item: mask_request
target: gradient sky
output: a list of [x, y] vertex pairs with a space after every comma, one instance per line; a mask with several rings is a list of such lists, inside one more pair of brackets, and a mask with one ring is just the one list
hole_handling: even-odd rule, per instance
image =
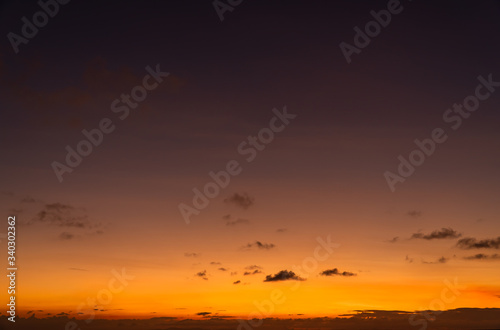
[[[257, 310], [253, 302], [267, 299], [275, 288], [283, 291], [287, 301], [276, 306], [272, 315], [334, 316], [358, 310], [423, 310], [442, 293], [445, 279], [464, 286], [459, 296], [445, 309], [500, 307], [498, 238], [500, 234], [499, 116], [500, 90], [495, 92], [456, 130], [442, 120], [445, 111], [474, 93], [480, 75], [500, 82], [498, 38], [500, 6], [498, 1], [464, 2], [444, 1], [437, 5], [418, 1], [401, 1], [403, 9], [348, 65], [339, 47], [340, 42], [353, 43], [354, 26], [362, 27], [372, 19], [369, 12], [387, 8], [387, 2], [266, 1], [245, 0], [221, 21], [210, 1], [85, 2], [75, 0], [60, 7], [59, 13], [15, 54], [6, 36], [0, 45], [0, 133], [2, 148], [0, 203], [4, 216], [17, 215], [20, 313], [43, 309], [37, 316], [64, 313], [75, 316], [77, 306], [107, 287], [113, 271], [124, 269], [135, 278], [98, 313], [98, 317], [154, 316], [204, 317], [200, 313], [246, 317]], [[211, 181], [208, 172], [223, 170], [229, 160], [238, 160], [243, 171], [187, 225], [178, 210], [179, 203], [191, 203], [193, 191]], [[449, 138], [392, 193], [384, 177], [384, 171], [397, 172], [399, 154], [406, 158], [415, 147], [414, 139], [427, 139], [438, 126], [445, 130]], [[50, 164], [64, 161], [67, 145], [74, 147], [83, 139], [82, 130], [97, 128], [102, 118], [110, 118], [116, 127], [60, 184]], [[111, 109], [111, 102], [141, 83], [148, 67], [157, 66], [171, 74], [122, 120]], [[269, 125], [269, 119], [284, 108], [297, 115], [251, 163], [237, 151], [240, 143]], [[302, 264], [304, 258], [313, 257], [318, 238], [328, 237], [339, 246], [310, 273], [295, 271], [303, 280], [297, 290], [291, 290], [297, 281], [263, 282], [266, 277]], [[4, 35], [21, 30], [21, 18], [40, 10], [37, 3], [6, 1], [0, 9], [0, 29]], [[465, 249], [460, 239], [490, 240], [491, 247]], [[353, 276], [321, 276], [321, 271], [335, 269], [357, 274]], [[245, 268], [256, 264], [261, 273], [244, 276]], [[249, 205], [232, 201], [234, 196], [249, 196]], [[473, 260], [463, 259], [479, 254], [491, 257]]]

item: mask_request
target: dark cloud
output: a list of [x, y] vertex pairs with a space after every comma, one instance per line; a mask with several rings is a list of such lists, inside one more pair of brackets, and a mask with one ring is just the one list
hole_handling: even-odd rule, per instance
[[263, 268], [257, 265], [249, 265], [251, 266], [247, 266], [243, 269], [250, 270], [262, 269]]
[[257, 269], [252, 272], [248, 271], [250, 272], [244, 272], [243, 276], [244, 275], [245, 276], [249, 275], [253, 275], [262, 273], [263, 272]]
[[433, 262], [427, 262], [422, 260], [422, 263], [427, 264], [442, 264], [446, 263], [449, 259], [449, 258], [442, 257]]
[[59, 203], [55, 203], [51, 204], [46, 204], [42, 210], [38, 212], [35, 218], [33, 218], [32, 223], [34, 222], [45, 223], [62, 227], [92, 228], [93, 227], [83, 209], [78, 209], [70, 205]]
[[66, 232], [62, 232], [59, 236], [60, 239], [63, 240], [70, 240], [76, 237], [75, 236], [75, 235], [71, 233]]
[[224, 220], [229, 220], [231, 217], [231, 215], [229, 214], [225, 215], [222, 217]]
[[211, 312], [198, 312], [200, 313], [196, 313], [196, 315], [204, 316], [212, 314]]
[[276, 230], [276, 232], [281, 233], [283, 233], [287, 231], [289, 229], [285, 228], [280, 228]]
[[230, 275], [232, 276], [237, 275], [237, 272], [231, 272]]
[[407, 215], [414, 218], [420, 217], [422, 215], [422, 211], [412, 210], [408, 212], [407, 211]]
[[187, 257], [198, 257], [202, 254], [198, 253], [191, 252], [188, 252], [184, 253], [184, 256]]
[[226, 222], [226, 226], [232, 226], [240, 224], [249, 224], [250, 222], [249, 220], [245, 219], [238, 219], [233, 221], [229, 220]]
[[336, 268], [331, 269], [325, 270], [320, 273], [320, 275], [325, 276], [343, 276], [348, 277], [353, 276], [357, 276], [357, 274], [350, 272], [345, 271], [341, 272]]
[[247, 209], [254, 204], [254, 198], [249, 196], [246, 192], [240, 195], [241, 194], [235, 193], [233, 195], [225, 199], [224, 198], [224, 202], [229, 204], [233, 204], [244, 209]]
[[267, 275], [264, 281], [264, 282], [283, 281], [292, 280], [301, 281], [305, 281], [305, 279], [298, 276], [292, 271], [284, 270], [283, 270], [273, 275]]
[[413, 263], [414, 259], [409, 257], [407, 254], [405, 260], [406, 261], [409, 263]]
[[55, 315], [60, 316], [68, 316], [69, 314], [65, 312], [61, 312], [61, 313]]
[[463, 259], [468, 260], [500, 260], [500, 255], [498, 254], [487, 255], [485, 254], [476, 254], [476, 255], [464, 257]]
[[271, 243], [263, 243], [259, 241], [255, 241], [254, 243], [248, 243], [244, 248], [250, 249], [255, 247], [259, 249], [263, 249], [267, 250], [271, 249], [275, 247], [275, 245]]
[[195, 276], [202, 278], [205, 280], [208, 280], [207, 276], [206, 278], [207, 274], [206, 270], [202, 270], [204, 271], [201, 271], [195, 274]]
[[390, 243], [395, 243], [399, 241], [399, 237], [396, 237], [392, 238], [393, 239], [386, 241]]
[[500, 237], [494, 238], [495, 239], [490, 239], [478, 240], [474, 238], [467, 237], [467, 238], [460, 239], [457, 243], [457, 246], [462, 249], [478, 249], [482, 248], [489, 249], [500, 249]]
[[223, 271], [228, 271], [228, 269], [221, 267], [219, 268], [218, 269], [218, 270]]
[[423, 239], [427, 240], [438, 239], [452, 239], [456, 238], [461, 237], [461, 234], [451, 228], [441, 228], [443, 229], [433, 231], [432, 233], [426, 235], [422, 233], [415, 233], [410, 237], [413, 239]]
[[242, 281], [238, 280], [234, 282], [232, 283], [234, 284], [240, 284], [241, 282]]
[[437, 262], [440, 263], [445, 263], [450, 259], [448, 258], [442, 257], [438, 259]]
[[219, 262], [215, 262], [213, 261], [209, 263], [212, 265], [221, 265], [221, 263]]

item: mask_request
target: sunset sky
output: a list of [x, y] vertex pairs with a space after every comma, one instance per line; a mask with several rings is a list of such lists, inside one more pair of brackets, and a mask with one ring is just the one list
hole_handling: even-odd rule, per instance
[[[0, 205], [5, 222], [0, 233], [7, 233], [7, 216], [17, 216], [18, 310], [21, 316], [42, 318], [56, 315], [81, 318], [147, 318], [161, 316], [195, 319], [237, 317], [334, 317], [362, 310], [410, 311], [446, 308], [500, 308], [500, 153], [500, 86], [499, 44], [499, 1], [464, 2], [442, 1], [437, 5], [422, 1], [400, 1], [401, 11], [348, 63], [339, 46], [342, 42], [354, 45], [355, 27], [363, 28], [373, 18], [369, 11], [387, 10], [387, 2], [274, 1], [244, 0], [220, 19], [211, 1], [84, 2], [75, 0], [59, 6], [59, 12], [15, 53], [7, 36], [0, 43], [0, 133], [2, 148]], [[388, 171], [398, 175], [399, 155], [408, 160], [418, 141], [429, 139], [437, 127], [448, 137], [392, 191], [384, 175]], [[67, 145], [74, 149], [106, 117], [114, 128], [78, 165], [58, 178], [53, 163], [66, 164]], [[226, 170], [229, 161], [236, 161], [241, 170], [186, 222], [178, 205], [193, 206], [194, 191], [215, 180], [208, 173]], [[30, 19], [40, 8], [38, 3], [7, 1], [0, 8], [0, 31], [21, 34], [23, 15]], [[455, 129], [444, 113], [477, 92], [490, 93]], [[121, 97], [147, 82], [155, 85], [141, 101], [123, 111]], [[252, 147], [248, 139], [270, 131], [270, 121], [280, 127], [262, 148]], [[441, 306], [434, 304], [448, 284], [458, 283], [459, 293]], [[117, 273], [125, 272], [128, 279], [114, 280], [116, 291], [107, 304], [103, 294]], [[281, 291], [283, 303], [274, 303], [268, 314], [257, 306]], [[2, 293], [9, 284], [5, 276], [0, 282]], [[7, 251], [4, 235], [0, 246]], [[288, 277], [275, 278], [283, 270]]]

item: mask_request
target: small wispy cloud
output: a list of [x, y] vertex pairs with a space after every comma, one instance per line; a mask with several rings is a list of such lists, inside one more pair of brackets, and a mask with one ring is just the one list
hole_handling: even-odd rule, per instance
[[[63, 232], [59, 234], [58, 238], [61, 240], [70, 240], [79, 237], [91, 236], [97, 234], [102, 234], [102, 224], [90, 220], [84, 208], [78, 208], [68, 204], [56, 202], [57, 203], [42, 204], [42, 209], [33, 217], [24, 223], [26, 225], [42, 225], [59, 227], [64, 228]], [[21, 201], [24, 203], [43, 203], [31, 197], [26, 197]]]
[[195, 276], [202, 278], [205, 280], [208, 280], [207, 275], [207, 274], [206, 270], [202, 270], [204, 271], [201, 271], [195, 274]]
[[199, 253], [191, 252], [188, 252], [184, 253], [184, 256], [187, 257], [195, 257], [195, 258], [200, 256], [201, 254]]
[[451, 228], [441, 228], [443, 229], [433, 231], [429, 234], [418, 233], [414, 233], [411, 237], [411, 239], [423, 239], [427, 240], [440, 239], [453, 239], [461, 237], [461, 234]]
[[246, 210], [247, 209], [254, 204], [254, 198], [249, 196], [246, 192], [242, 194], [235, 193], [234, 194], [224, 200], [224, 202], [229, 204], [233, 204], [237, 206]]
[[249, 265], [251, 266], [247, 266], [243, 269], [250, 270], [262, 269], [263, 268], [257, 265]]
[[486, 255], [488, 254], [477, 254], [471, 256], [463, 257], [463, 259], [468, 260], [500, 260], [500, 255], [498, 254]]
[[343, 276], [348, 277], [353, 276], [357, 276], [357, 274], [351, 272], [345, 271], [342, 272], [337, 269], [338, 268], [334, 268], [332, 269], [328, 269], [321, 272], [320, 275], [325, 276]]
[[68, 204], [56, 203], [45, 204], [42, 210], [38, 212], [34, 218], [26, 224], [42, 223], [62, 227], [89, 228], [97, 227], [99, 225], [92, 224], [89, 220], [87, 215], [83, 209], [78, 209]]
[[209, 312], [198, 312], [200, 313], [196, 313], [196, 315], [201, 316], [207, 316], [213, 313]]
[[263, 243], [259, 241], [255, 241], [254, 243], [249, 243], [243, 248], [248, 249], [256, 248], [258, 249], [269, 250], [275, 247], [275, 245], [271, 243]]
[[431, 262], [429, 262], [422, 260], [422, 263], [427, 264], [443, 264], [449, 261], [449, 258], [445, 258], [444, 256], [440, 258], [435, 261]]
[[261, 271], [257, 269], [253, 271], [248, 271], [243, 273], [244, 276], [253, 275], [262, 273], [262, 271]]
[[417, 210], [412, 210], [408, 212], [407, 211], [407, 215], [414, 218], [420, 217], [422, 214], [422, 212]]
[[60, 239], [63, 240], [70, 240], [76, 237], [75, 236], [75, 235], [71, 233], [66, 232], [62, 232], [59, 236]]

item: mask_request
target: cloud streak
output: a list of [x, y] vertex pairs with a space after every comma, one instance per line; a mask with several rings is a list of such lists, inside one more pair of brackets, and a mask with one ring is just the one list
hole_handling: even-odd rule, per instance
[[71, 233], [66, 232], [62, 232], [59, 236], [60, 239], [63, 240], [70, 240], [76, 237], [75, 236], [75, 235]]
[[263, 243], [259, 241], [255, 241], [254, 243], [249, 243], [245, 246], [243, 247], [246, 249], [251, 249], [255, 248], [263, 250], [269, 250], [275, 247], [275, 244], [271, 243]]
[[498, 254], [487, 255], [485, 254], [477, 254], [475, 255], [469, 256], [462, 258], [465, 260], [500, 260], [500, 255]]
[[257, 265], [249, 265], [251, 266], [246, 266], [245, 269], [248, 270], [262, 269], [263, 268]]
[[62, 227], [70, 227], [86, 229], [96, 227], [99, 225], [94, 225], [88, 220], [88, 216], [84, 213], [83, 209], [78, 209], [70, 205], [59, 203], [53, 203], [51, 204], [45, 204], [43, 209], [37, 213], [37, 214], [28, 224], [38, 223], [42, 223]]
[[440, 258], [433, 262], [429, 262], [425, 261], [422, 260], [422, 263], [427, 264], [443, 264], [449, 261], [449, 258], [445, 258], [444, 256]]
[[413, 210], [407, 213], [408, 216], [415, 218], [419, 217], [423, 214], [422, 213], [421, 211]]
[[254, 272], [249, 271], [245, 272], [244, 273], [243, 275], [245, 276], [259, 274], [263, 272], [261, 271], [257, 269], [257, 270], [252, 271]]
[[411, 237], [411, 239], [422, 239], [426, 240], [441, 239], [452, 239], [461, 237], [461, 234], [451, 228], [441, 228], [443, 229], [433, 231], [429, 234], [426, 235], [422, 233], [414, 233]]
[[246, 210], [247, 209], [251, 206], [254, 205], [254, 198], [249, 196], [247, 193], [239, 194], [238, 193], [234, 193], [234, 194], [224, 200], [225, 203], [236, 205], [236, 206]]
[[320, 275], [325, 276], [342, 276], [346, 277], [357, 276], [357, 274], [355, 273], [350, 272], [346, 271], [341, 272], [336, 268], [332, 268], [334, 269], [328, 269], [321, 272]]
[[469, 237], [461, 239], [457, 242], [457, 247], [461, 248], [462, 249], [482, 249], [480, 248], [489, 249], [500, 249], [500, 236], [492, 239], [488, 239], [478, 240], [474, 238]]

